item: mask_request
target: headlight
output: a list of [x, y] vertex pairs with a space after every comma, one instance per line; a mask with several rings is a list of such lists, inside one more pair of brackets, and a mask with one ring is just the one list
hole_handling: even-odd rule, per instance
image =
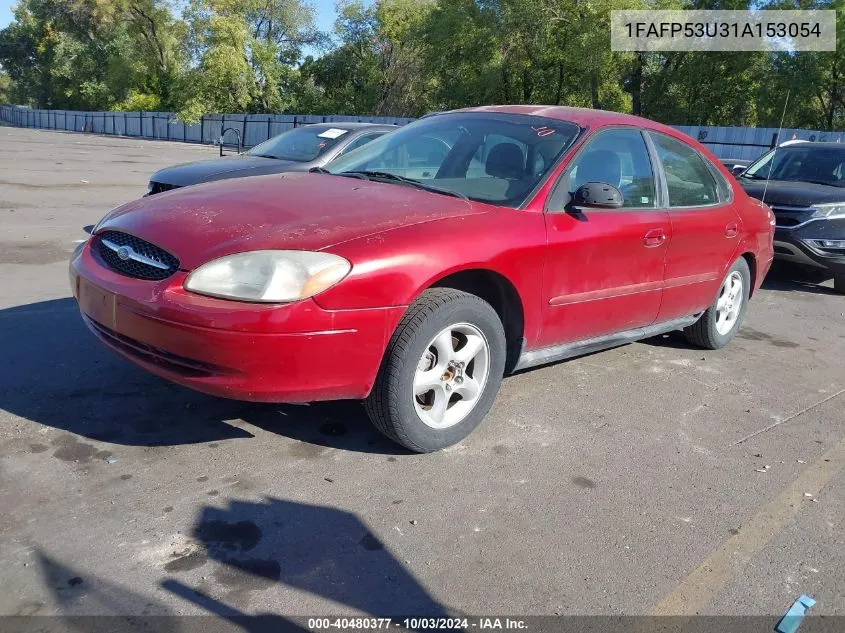
[[211, 261], [194, 270], [185, 281], [184, 287], [191, 292], [227, 299], [254, 302], [279, 303], [293, 302], [311, 297], [331, 287], [343, 279], [351, 269], [351, 264], [344, 258], [326, 253], [303, 251], [264, 250], [235, 254]]
[[812, 205], [815, 210], [812, 217], [815, 218], [825, 218], [830, 219], [845, 218], [845, 203], [824, 203]]

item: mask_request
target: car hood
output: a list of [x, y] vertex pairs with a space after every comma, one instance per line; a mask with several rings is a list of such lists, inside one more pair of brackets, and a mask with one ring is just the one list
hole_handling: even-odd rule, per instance
[[764, 180], [759, 181], [739, 178], [740, 184], [749, 195], [761, 200], [765, 189], [765, 203], [770, 206], [782, 206], [805, 207], [819, 203], [845, 202], [845, 189], [835, 186], [793, 181], [780, 181], [770, 180], [767, 188]]
[[286, 174], [216, 182], [146, 197], [113, 210], [97, 227], [97, 231], [116, 230], [129, 233], [162, 247], [179, 258], [181, 269], [188, 270], [218, 257], [239, 252], [268, 249], [320, 250], [345, 241], [411, 225], [464, 215], [488, 212], [483, 207], [464, 200], [403, 186], [322, 174], [290, 173]]
[[227, 178], [258, 175], [272, 174], [301, 169], [306, 164], [294, 161], [273, 159], [244, 154], [240, 155], [181, 164], [162, 169], [151, 175], [150, 181], [181, 187]]

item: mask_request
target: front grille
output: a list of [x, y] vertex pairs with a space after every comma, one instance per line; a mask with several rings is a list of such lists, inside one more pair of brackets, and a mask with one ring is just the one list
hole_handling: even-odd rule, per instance
[[174, 185], [160, 182], [151, 181], [150, 184], [148, 195], [153, 195], [180, 188], [178, 185]]
[[[179, 260], [168, 252], [150, 243], [129, 234], [115, 231], [106, 231], [97, 235], [97, 251], [101, 259], [113, 270], [121, 274], [139, 279], [159, 281], [165, 279], [178, 270]], [[121, 258], [120, 252], [113, 247], [128, 247]]]

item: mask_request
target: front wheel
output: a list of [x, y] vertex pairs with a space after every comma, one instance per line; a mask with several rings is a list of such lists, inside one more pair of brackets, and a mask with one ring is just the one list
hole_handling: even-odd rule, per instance
[[845, 294], [845, 274], [837, 274], [834, 278], [834, 290], [841, 294]]
[[731, 267], [721, 285], [715, 300], [696, 323], [684, 329], [684, 334], [688, 341], [703, 348], [715, 350], [724, 347], [733, 339], [740, 327], [746, 314], [751, 285], [750, 271], [746, 259], [740, 258]]
[[436, 288], [424, 292], [405, 314], [390, 341], [372, 392], [365, 402], [367, 412], [375, 426], [388, 437], [414, 452], [431, 452], [456, 444], [469, 435], [480, 423], [492, 405], [501, 383], [505, 365], [506, 347], [503, 326], [495, 310], [485, 301], [474, 295], [448, 288]]

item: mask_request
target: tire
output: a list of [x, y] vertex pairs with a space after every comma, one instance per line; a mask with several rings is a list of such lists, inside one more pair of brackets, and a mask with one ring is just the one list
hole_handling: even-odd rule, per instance
[[834, 290], [839, 293], [845, 294], [845, 274], [841, 274], [834, 276]]
[[[712, 350], [719, 349], [727, 345], [736, 335], [746, 315], [751, 285], [751, 279], [749, 267], [745, 259], [740, 257], [731, 267], [725, 277], [713, 302], [696, 323], [684, 329], [684, 334], [688, 342], [703, 348]], [[742, 284], [736, 297], [731, 301], [725, 302], [725, 294], [730, 295], [730, 289], [738, 279]], [[741, 304], [736, 306], [736, 298], [741, 298]], [[730, 306], [730, 311], [724, 306]]]
[[478, 426], [492, 405], [501, 384], [506, 360], [506, 339], [501, 321], [491, 305], [475, 295], [448, 288], [436, 288], [425, 291], [409, 308], [397, 327], [388, 345], [372, 392], [364, 402], [369, 418], [380, 432], [411, 451], [422, 453], [437, 451], [460, 442]]

